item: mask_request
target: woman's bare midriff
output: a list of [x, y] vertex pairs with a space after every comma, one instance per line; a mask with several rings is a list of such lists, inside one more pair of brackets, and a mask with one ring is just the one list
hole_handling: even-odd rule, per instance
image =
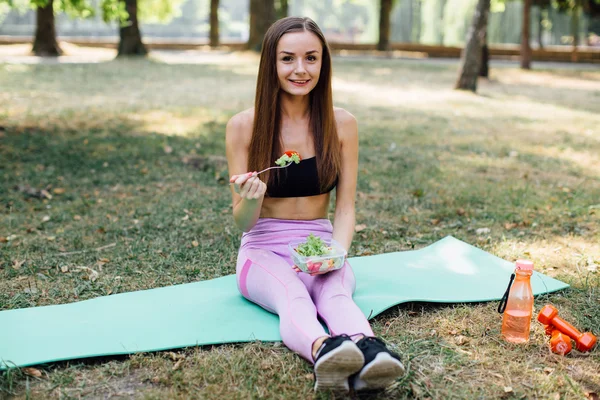
[[328, 193], [316, 196], [289, 198], [273, 198], [265, 197], [263, 201], [260, 218], [291, 219], [294, 220], [309, 220], [327, 218], [330, 194]]

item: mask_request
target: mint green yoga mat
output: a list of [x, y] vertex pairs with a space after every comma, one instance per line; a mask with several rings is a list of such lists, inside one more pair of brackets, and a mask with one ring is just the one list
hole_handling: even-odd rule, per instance
[[[278, 317], [247, 301], [239, 294], [234, 275], [211, 280], [101, 297], [69, 304], [0, 311], [0, 369], [82, 358], [162, 350], [210, 344], [255, 341], [279, 341]], [[498, 300], [503, 296], [510, 275], [514, 269], [513, 264], [449, 236], [427, 247], [417, 250], [383, 254], [349, 259], [358, 281], [354, 299], [366, 316], [374, 317], [387, 309], [400, 303], [415, 301], [446, 303], [475, 302]], [[535, 272], [531, 280], [534, 294], [551, 292], [568, 287], [565, 283]]]

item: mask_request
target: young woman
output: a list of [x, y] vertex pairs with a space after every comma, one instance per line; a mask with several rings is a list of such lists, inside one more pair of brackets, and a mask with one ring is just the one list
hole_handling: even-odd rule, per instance
[[[226, 148], [233, 199], [233, 214], [236, 225], [243, 230], [236, 271], [239, 290], [244, 297], [279, 316], [281, 337], [286, 346], [314, 364], [315, 390], [326, 389], [341, 391], [384, 388], [405, 372], [400, 357], [387, 349], [382, 341], [375, 337], [367, 320], [352, 299], [356, 280], [348, 262], [340, 269], [322, 274], [306, 274], [294, 266], [287, 245], [293, 239], [304, 239], [311, 233], [324, 239], [334, 239], [348, 250], [351, 244], [355, 221], [355, 198], [358, 164], [358, 134], [356, 119], [345, 110], [333, 107], [331, 81], [331, 56], [326, 40], [317, 25], [308, 18], [288, 17], [275, 22], [265, 35], [260, 62], [254, 108], [242, 112], [231, 118], [226, 127]], [[301, 162], [282, 169], [276, 169], [257, 175], [256, 171], [270, 167], [287, 150], [297, 151], [301, 157]], [[334, 225], [327, 219], [330, 194], [336, 188]], [[329, 334], [323, 329], [318, 316], [327, 324]]]

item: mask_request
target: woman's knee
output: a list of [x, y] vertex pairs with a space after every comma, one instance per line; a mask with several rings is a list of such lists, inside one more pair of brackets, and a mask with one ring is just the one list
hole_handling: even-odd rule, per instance
[[355, 290], [355, 280], [353, 272], [348, 263], [347, 263], [340, 269], [321, 276], [319, 284], [319, 290], [315, 291], [316, 298], [331, 297], [339, 295], [345, 295], [351, 297]]

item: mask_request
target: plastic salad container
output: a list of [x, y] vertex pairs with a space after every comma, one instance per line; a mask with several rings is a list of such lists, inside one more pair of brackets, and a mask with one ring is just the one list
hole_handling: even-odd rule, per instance
[[303, 240], [295, 240], [290, 242], [288, 246], [294, 263], [302, 272], [310, 273], [332, 271], [343, 267], [347, 252], [339, 243], [332, 239], [321, 239], [326, 247], [326, 253], [322, 255], [304, 256], [298, 253], [297, 249], [299, 245], [306, 243], [307, 239]]

